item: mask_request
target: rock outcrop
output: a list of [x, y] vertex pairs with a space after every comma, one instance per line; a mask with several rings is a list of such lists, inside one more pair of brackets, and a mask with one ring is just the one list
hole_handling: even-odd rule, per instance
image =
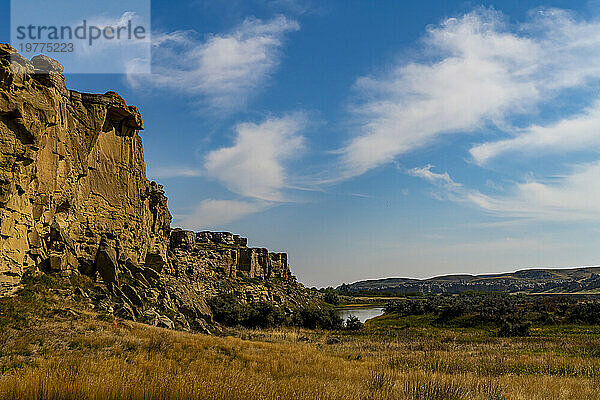
[[[9, 291], [18, 281], [24, 269], [34, 266], [55, 271], [81, 270], [93, 274], [99, 267], [105, 270], [110, 263], [130, 261], [144, 264], [148, 260], [166, 262], [169, 227], [171, 219], [161, 187], [147, 181], [141, 137], [137, 133], [144, 128], [139, 111], [113, 92], [102, 94], [86, 94], [66, 89], [61, 65], [45, 56], [36, 56], [31, 61], [17, 56], [9, 45], [1, 45], [0, 53], [0, 290]], [[99, 250], [101, 237], [110, 252]]]
[[171, 233], [170, 249], [176, 254], [175, 260], [182, 258], [182, 255], [177, 256], [179, 252], [190, 253], [203, 264], [209, 265], [229, 277], [262, 278], [266, 279], [275, 278], [287, 279], [291, 277], [286, 253], [273, 253], [264, 248], [247, 248], [247, 239], [228, 232], [211, 232], [205, 231], [196, 233], [175, 228]]
[[45, 56], [37, 56], [28, 61], [8, 45], [0, 44], [0, 295], [8, 294], [17, 287], [24, 272], [31, 269], [62, 274], [80, 273], [92, 277], [107, 288], [105, 299], [99, 296], [97, 303], [121, 315], [166, 325], [201, 325], [211, 317], [205, 299], [223, 290], [238, 291], [241, 297], [273, 298], [278, 296], [272, 292], [253, 289], [248, 292], [233, 280], [240, 278], [276, 279], [293, 283], [285, 254], [247, 247], [247, 240], [231, 233], [170, 230], [171, 218], [162, 186], [147, 180], [140, 131], [145, 128], [137, 107], [129, 106], [117, 93], [89, 94], [66, 89], [61, 64]]

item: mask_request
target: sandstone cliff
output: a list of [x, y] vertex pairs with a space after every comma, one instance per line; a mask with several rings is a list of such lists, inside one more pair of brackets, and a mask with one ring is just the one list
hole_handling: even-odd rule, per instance
[[98, 249], [102, 237], [108, 262], [124, 262], [129, 259], [134, 263], [165, 262], [171, 217], [161, 187], [147, 181], [141, 139], [137, 132], [145, 127], [136, 107], [126, 105], [123, 99], [113, 92], [102, 94], [85, 94], [66, 89], [61, 65], [44, 56], [37, 56], [30, 61], [13, 55], [13, 70], [10, 65], [11, 48], [5, 45], [0, 49], [0, 283], [5, 291], [15, 285], [24, 269], [33, 266], [59, 271], [79, 269], [89, 273], [106, 263]]
[[[294, 280], [290, 273], [286, 253], [271, 253], [264, 249], [248, 249], [246, 239], [227, 233], [201, 232], [197, 233], [170, 229], [171, 218], [162, 186], [147, 180], [140, 131], [145, 127], [136, 106], [128, 106], [117, 93], [88, 94], [66, 89], [61, 64], [45, 56], [35, 56], [30, 61], [20, 56], [9, 45], [0, 45], [0, 296], [16, 289], [24, 272], [28, 270], [67, 274], [85, 274], [103, 284], [106, 290], [95, 293], [94, 304], [129, 318], [158, 322], [160, 317], [178, 320], [182, 327], [210, 321], [211, 316], [204, 300], [223, 291], [235, 292], [242, 299], [268, 299], [278, 301], [294, 301]], [[252, 285], [244, 278], [288, 282], [279, 286]]]

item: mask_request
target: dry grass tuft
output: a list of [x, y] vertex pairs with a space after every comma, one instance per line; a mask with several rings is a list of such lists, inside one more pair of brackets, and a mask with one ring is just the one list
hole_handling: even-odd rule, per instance
[[395, 376], [388, 370], [382, 367], [378, 367], [370, 370], [368, 379], [366, 381], [367, 388], [371, 391], [391, 392], [394, 387], [396, 380]]
[[419, 373], [414, 374], [409, 374], [404, 381], [403, 387], [404, 393], [407, 398], [418, 400], [456, 400], [473, 398], [481, 393], [473, 386], [470, 391], [464, 383], [467, 378], [459, 376], [438, 375], [438, 374], [427, 375]]

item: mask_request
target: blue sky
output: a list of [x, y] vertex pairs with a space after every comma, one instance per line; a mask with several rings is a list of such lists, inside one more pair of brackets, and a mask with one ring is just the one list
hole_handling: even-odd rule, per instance
[[[252, 245], [288, 252], [293, 271], [306, 285], [326, 286], [368, 278], [395, 276], [427, 277], [445, 273], [485, 273], [532, 267], [556, 267], [600, 264], [600, 154], [600, 1], [403, 2], [399, 1], [212, 1], [166, 2], [152, 1], [152, 74], [67, 74], [68, 87], [93, 93], [114, 90], [140, 109], [146, 126], [143, 136], [148, 175], [165, 186], [175, 225], [197, 230], [229, 230], [248, 236]], [[0, 39], [9, 41], [9, 27], [3, 24]]]

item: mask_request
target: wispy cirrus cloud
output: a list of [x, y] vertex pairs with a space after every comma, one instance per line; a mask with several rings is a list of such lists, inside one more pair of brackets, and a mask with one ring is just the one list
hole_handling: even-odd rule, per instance
[[502, 217], [550, 221], [577, 221], [600, 220], [600, 205], [597, 200], [600, 195], [600, 160], [592, 163], [588, 163], [574, 166], [568, 174], [541, 179], [530, 178], [511, 187], [503, 194], [488, 195], [455, 182], [448, 173], [432, 173], [429, 166], [418, 170], [424, 173], [409, 173], [414, 176], [425, 179], [443, 191], [444, 198], [454, 201], [473, 205], [489, 213]]
[[448, 188], [459, 188], [463, 185], [455, 182], [449, 175], [448, 172], [441, 173], [437, 173], [431, 170], [435, 167], [431, 164], [427, 164], [426, 166], [419, 168], [420, 167], [409, 169], [407, 172], [409, 175], [421, 178], [435, 184], [440, 184]]
[[534, 155], [538, 156], [542, 153], [551, 153], [582, 150], [587, 150], [591, 148], [600, 149], [600, 101], [596, 101], [593, 105], [578, 115], [566, 117], [546, 126], [532, 125], [526, 128], [517, 130], [516, 135], [510, 138], [476, 145], [469, 150], [473, 159], [477, 164], [482, 165], [494, 158], [506, 153], [516, 153], [522, 155]]
[[[286, 34], [300, 29], [299, 23], [282, 15], [266, 21], [254, 18], [248, 18], [230, 32], [221, 34], [214, 34], [204, 39], [200, 39], [195, 31], [178, 31], [153, 35], [153, 56], [152, 65], [153, 73], [149, 75], [130, 73], [127, 78], [130, 84], [134, 86], [147, 85], [154, 88], [174, 90], [198, 99], [207, 109], [221, 113], [227, 113], [244, 107], [249, 98], [267, 84], [268, 79], [279, 65]], [[130, 71], [136, 71], [135, 64], [130, 64]]]
[[600, 195], [600, 161], [575, 166], [570, 173], [562, 176], [555, 177], [549, 182], [532, 179], [518, 184], [506, 195], [500, 196], [489, 196], [476, 191], [469, 192], [466, 198], [471, 202], [484, 210], [503, 216], [532, 218], [541, 220], [576, 221], [600, 220], [600, 205], [597, 200]]
[[247, 215], [265, 210], [269, 206], [266, 202], [255, 201], [233, 200], [211, 199], [205, 199], [196, 206], [190, 214], [183, 214], [177, 215], [175, 219], [179, 226], [185, 229], [199, 230], [204, 229], [213, 228], [241, 218]]
[[189, 178], [194, 177], [198, 177], [202, 175], [202, 173], [199, 169], [191, 167], [183, 166], [167, 166], [163, 167], [151, 168], [148, 171], [148, 176], [153, 179], [164, 179], [180, 177], [185, 177]]
[[579, 87], [600, 78], [600, 22], [579, 19], [567, 11], [553, 9], [539, 10], [532, 14], [530, 21], [514, 26], [508, 25], [501, 13], [488, 9], [480, 9], [457, 18], [449, 18], [438, 26], [429, 28], [423, 40], [423, 51], [429, 58], [425, 61], [400, 61], [390, 66], [388, 72], [382, 75], [361, 77], [356, 81], [355, 89], [359, 99], [350, 109], [358, 124], [358, 134], [342, 148], [342, 177], [351, 177], [394, 160], [399, 155], [407, 153], [431, 143], [441, 135], [472, 132], [489, 124], [502, 128], [507, 125], [507, 119], [522, 114], [533, 115], [537, 106], [560, 93], [562, 89]]

